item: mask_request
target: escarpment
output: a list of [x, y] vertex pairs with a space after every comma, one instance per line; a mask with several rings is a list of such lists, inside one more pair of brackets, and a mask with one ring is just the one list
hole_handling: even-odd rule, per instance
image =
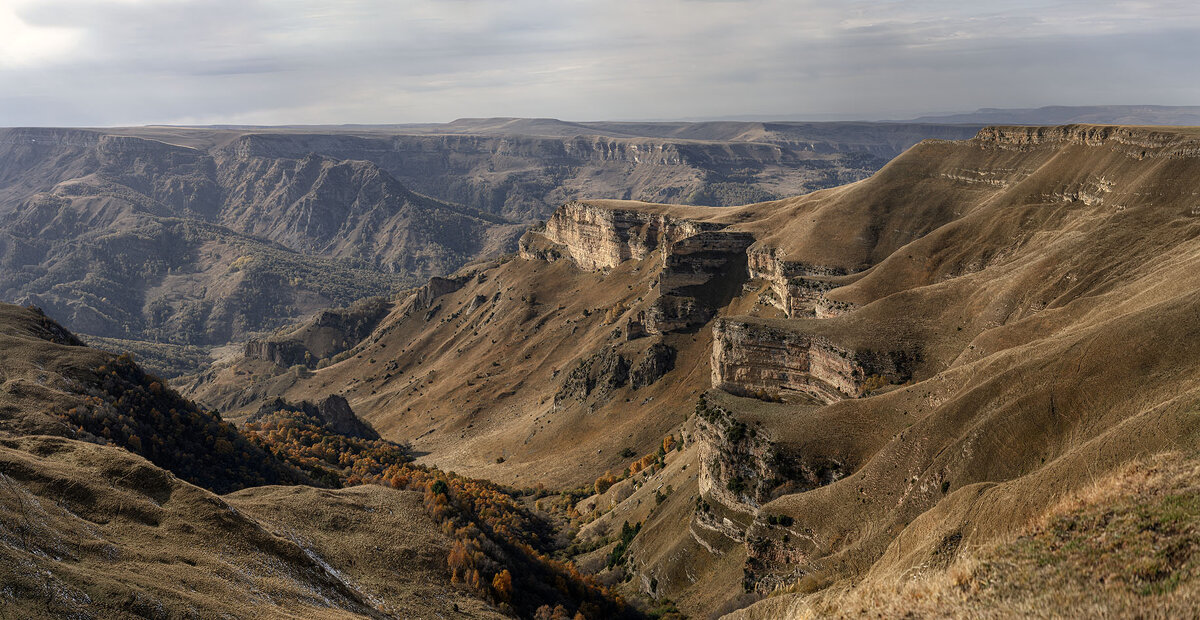
[[[554, 212], [541, 229], [526, 234], [540, 236], [550, 243], [564, 248], [563, 254], [570, 257], [580, 268], [588, 270], [610, 269], [628, 259], [640, 260], [664, 244], [669, 244], [701, 232], [719, 229], [720, 225], [637, 209], [635, 202], [625, 206], [615, 206], [613, 202], [585, 202], [573, 201], [563, 205]], [[524, 242], [523, 247], [529, 247], [533, 242]]]
[[853, 305], [830, 301], [824, 294], [840, 285], [838, 277], [847, 275], [847, 269], [835, 266], [823, 266], [781, 259], [774, 248], [760, 244], [748, 249], [747, 262], [750, 277], [767, 280], [770, 284], [773, 295], [771, 301], [790, 318], [809, 316], [824, 318], [841, 314]]
[[1200, 139], [1177, 130], [1107, 125], [1089, 125], [1077, 124], [1051, 127], [993, 126], [982, 128], [975, 138], [976, 142], [996, 145], [1003, 148], [1029, 148], [1047, 145], [1074, 145], [1111, 148], [1125, 155], [1139, 159], [1148, 157], [1159, 158], [1194, 157], [1200, 154]]
[[[530, 260], [555, 260], [568, 257], [580, 268], [588, 271], [611, 269], [628, 260], [646, 260], [653, 252], [659, 255], [653, 301], [636, 324], [653, 334], [693, 330], [705, 324], [738, 293], [748, 276], [746, 250], [755, 241], [752, 233], [730, 230], [726, 224], [649, 209], [639, 204], [602, 201], [594, 203], [574, 202], [565, 204], [540, 228], [527, 232], [520, 244], [522, 258]], [[694, 210], [698, 216], [712, 215], [702, 210]]]
[[836, 344], [827, 337], [807, 332], [787, 323], [746, 318], [717, 319], [713, 326], [712, 377], [713, 386], [736, 394], [788, 398], [788, 394], [800, 394], [828, 404], [842, 399], [860, 397], [871, 389], [910, 380], [920, 356], [918, 352], [900, 350], [890, 351], [856, 350]]

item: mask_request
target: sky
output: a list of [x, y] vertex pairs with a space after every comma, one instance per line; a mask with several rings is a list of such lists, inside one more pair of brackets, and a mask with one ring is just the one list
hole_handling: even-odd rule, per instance
[[442, 122], [462, 117], [520, 116], [586, 120], [644, 120], [752, 117], [831, 119], [895, 119], [989, 107], [1127, 104], [1200, 105], [1200, 2], [1190, 1], [762, 0], [63, 0], [0, 0], [0, 125], [104, 126], [158, 124], [316, 124]]

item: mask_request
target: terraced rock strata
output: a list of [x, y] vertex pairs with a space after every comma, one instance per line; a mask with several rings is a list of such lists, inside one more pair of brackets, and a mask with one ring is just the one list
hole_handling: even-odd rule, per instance
[[869, 380], [875, 381], [877, 386], [903, 382], [911, 378], [918, 355], [903, 351], [882, 352], [853, 350], [836, 344], [825, 337], [811, 334], [786, 323], [742, 318], [717, 319], [713, 325], [712, 380], [714, 387], [739, 395], [757, 395], [769, 398], [788, 398], [788, 394], [801, 394], [826, 403], [862, 396], [869, 388]]
[[561, 246], [580, 268], [588, 270], [610, 269], [629, 259], [641, 260], [664, 244], [669, 244], [704, 231], [717, 229], [722, 226], [650, 212], [612, 203], [572, 201], [564, 204], [547, 220], [542, 231], [526, 234], [539, 234], [550, 242]]

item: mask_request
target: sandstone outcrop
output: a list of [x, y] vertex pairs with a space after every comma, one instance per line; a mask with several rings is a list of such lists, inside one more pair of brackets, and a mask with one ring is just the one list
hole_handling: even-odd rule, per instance
[[713, 325], [712, 386], [735, 394], [786, 399], [790, 395], [803, 395], [825, 403], [862, 396], [869, 388], [868, 379], [879, 385], [904, 382], [910, 378], [919, 355], [914, 352], [900, 351], [858, 351], [838, 345], [825, 337], [808, 333], [785, 322], [740, 317], [732, 319], [718, 319]]
[[244, 350], [244, 357], [271, 362], [280, 366], [288, 367], [298, 364], [306, 364], [306, 358], [307, 349], [299, 341], [259, 340], [251, 340], [246, 343]]
[[662, 270], [659, 276], [657, 290], [659, 297], [652, 305], [647, 316], [647, 329], [655, 334], [693, 329], [705, 324], [738, 293], [747, 278], [746, 261], [746, 249], [755, 241], [749, 233], [729, 231], [706, 231], [669, 242], [663, 250]]
[[1169, 130], [1157, 131], [1143, 127], [1075, 124], [1058, 126], [990, 126], [982, 128], [972, 141], [977, 144], [1017, 149], [1031, 148], [1043, 145], [1068, 144], [1088, 146], [1108, 146], [1136, 159], [1194, 157], [1200, 154], [1200, 139]]
[[448, 278], [435, 276], [424, 285], [418, 288], [414, 294], [414, 309], [426, 309], [432, 307], [438, 297], [457, 291], [465, 285], [467, 278], [463, 277], [455, 278]]
[[657, 296], [646, 311], [643, 324], [648, 333], [657, 334], [695, 329], [705, 324], [736, 295], [747, 278], [747, 250], [754, 242], [753, 234], [745, 232], [725, 230], [723, 225], [639, 209], [634, 204], [569, 202], [561, 206], [545, 224], [526, 233], [519, 244], [520, 254], [525, 259], [553, 261], [568, 257], [583, 270], [608, 270], [627, 260], [641, 260], [658, 250], [661, 255], [660, 271], [655, 290]]

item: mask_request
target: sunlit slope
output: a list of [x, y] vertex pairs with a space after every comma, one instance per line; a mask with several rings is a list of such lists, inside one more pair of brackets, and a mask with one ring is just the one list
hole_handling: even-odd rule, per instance
[[[427, 462], [521, 484], [580, 485], [630, 464], [629, 454], [649, 454], [669, 432], [685, 438], [689, 472], [663, 473], [680, 494], [649, 511], [636, 494], [581, 502], [584, 522], [609, 510], [663, 525], [641, 531], [631, 543], [632, 590], [676, 599], [689, 614], [740, 605], [723, 568], [703, 574], [678, 570], [679, 563], [724, 565], [744, 553], [743, 586], [759, 594], [790, 588], [795, 595], [861, 579], [881, 580], [1024, 532], [1061, 498], [1134, 460], [1195, 444], [1200, 327], [1200, 132], [1185, 128], [1068, 126], [1056, 128], [989, 127], [967, 142], [921, 142], [868, 180], [790, 199], [722, 209], [613, 201], [572, 201], [523, 238], [518, 258], [479, 266], [401, 297], [372, 334], [318, 370], [296, 372], [250, 357], [196, 379], [189, 389], [207, 401], [251, 408], [256, 399], [280, 393], [305, 398], [340, 392], [387, 437], [412, 440]], [[675, 351], [669, 369], [636, 388], [631, 375], [657, 344]]]

